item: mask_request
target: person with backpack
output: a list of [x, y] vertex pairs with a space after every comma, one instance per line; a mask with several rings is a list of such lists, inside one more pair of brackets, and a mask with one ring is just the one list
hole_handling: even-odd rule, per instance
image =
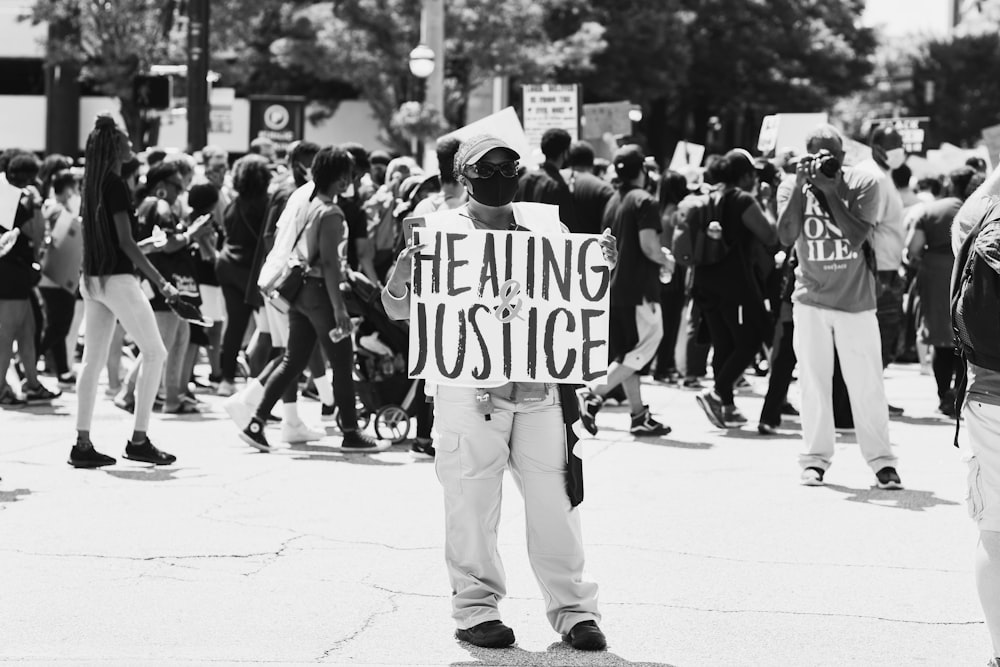
[[670, 433], [671, 428], [655, 419], [642, 399], [639, 373], [655, 356], [663, 334], [660, 300], [661, 277], [672, 276], [675, 267], [674, 256], [660, 243], [661, 223], [657, 200], [645, 188], [647, 180], [643, 152], [637, 144], [626, 144], [615, 153], [613, 163], [620, 185], [605, 208], [603, 228], [617, 239], [618, 261], [612, 272], [610, 287], [609, 338], [609, 369], [602, 385], [580, 389], [577, 393], [582, 426], [593, 436], [598, 432], [596, 417], [608, 395], [620, 385], [627, 398], [631, 415], [630, 433], [635, 436], [663, 436]]
[[799, 459], [802, 485], [821, 486], [835, 450], [832, 384], [835, 344], [839, 356], [852, 407], [858, 443], [865, 458], [875, 474], [879, 489], [902, 489], [889, 439], [889, 414], [882, 373], [881, 339], [876, 316], [876, 270], [874, 254], [869, 244], [879, 209], [878, 182], [873, 176], [843, 165], [843, 141], [837, 129], [823, 124], [806, 136], [809, 154], [798, 161], [795, 176], [784, 180], [778, 189], [778, 234], [781, 245], [794, 245], [798, 261], [793, 292], [793, 347], [798, 360], [802, 399], [801, 420], [805, 450]]
[[955, 216], [952, 228], [952, 247], [956, 258], [951, 284], [951, 314], [955, 341], [963, 359], [966, 373], [964, 383], [960, 378], [956, 390], [957, 428], [959, 416], [965, 420], [965, 437], [960, 441], [956, 430], [956, 445], [960, 446], [968, 463], [968, 512], [980, 530], [975, 561], [976, 586], [992, 642], [993, 657], [988, 665], [1000, 667], [1000, 205], [1000, 170], [995, 170], [964, 203]]
[[751, 193], [758, 182], [753, 158], [743, 149], [735, 149], [725, 154], [714, 167], [720, 188], [706, 195], [690, 197], [681, 205], [678, 223], [674, 233], [674, 252], [679, 261], [688, 263], [693, 269], [692, 294], [707, 325], [713, 349], [713, 388], [696, 396], [696, 400], [712, 424], [719, 428], [742, 425], [748, 421], [734, 404], [734, 385], [754, 359], [771, 326], [770, 318], [764, 306], [763, 291], [764, 280], [754, 263], [754, 256], [763, 252], [763, 247], [774, 245], [777, 239], [775, 226]]

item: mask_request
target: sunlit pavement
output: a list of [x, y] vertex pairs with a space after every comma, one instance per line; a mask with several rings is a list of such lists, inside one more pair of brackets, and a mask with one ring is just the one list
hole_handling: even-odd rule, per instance
[[[75, 397], [68, 393], [51, 407], [0, 412], [0, 659], [44, 663], [162, 664], [293, 663], [416, 665], [466, 664], [559, 665], [980, 665], [987, 661], [988, 641], [970, 570], [976, 530], [965, 514], [965, 465], [951, 445], [954, 424], [937, 415], [932, 379], [912, 365], [890, 368], [887, 384], [891, 401], [907, 411], [890, 426], [906, 491], [878, 491], [851, 435], [838, 437], [838, 451], [824, 488], [800, 487], [796, 462], [800, 430], [793, 420], [779, 437], [758, 437], [755, 427], [766, 380], [751, 378], [756, 395], [736, 397], [751, 424], [725, 433], [711, 427], [689, 392], [647, 382], [645, 400], [675, 431], [665, 438], [637, 441], [628, 435], [628, 409], [608, 406], [599, 417], [599, 438], [581, 443], [586, 473], [586, 499], [582, 507], [590, 579], [599, 582], [609, 651], [598, 654], [577, 653], [561, 642], [546, 622], [541, 596], [526, 560], [522, 503], [509, 478], [500, 535], [510, 594], [500, 610], [519, 638], [514, 649], [481, 650], [454, 640], [443, 554], [442, 502], [432, 463], [414, 461], [403, 444], [375, 455], [345, 455], [331, 448], [336, 438], [261, 454], [241, 443], [215, 396], [202, 396], [210, 412], [196, 417], [155, 416], [150, 434], [156, 445], [178, 455], [178, 464], [163, 469], [125, 461], [101, 470], [73, 470], [65, 462], [73, 437]], [[99, 449], [120, 457], [131, 418], [102, 398], [92, 432]], [[307, 420], [319, 425], [319, 403], [302, 403]]]

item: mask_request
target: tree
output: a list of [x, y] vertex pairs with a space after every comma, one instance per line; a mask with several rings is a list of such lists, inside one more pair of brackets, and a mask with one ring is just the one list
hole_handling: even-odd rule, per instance
[[[417, 83], [408, 70], [408, 52], [419, 42], [419, 0], [341, 0], [305, 4], [294, 9], [290, 18], [291, 33], [272, 42], [270, 50], [278, 67], [314, 76], [318, 81], [355, 87], [370, 104], [383, 129], [382, 142], [403, 152], [410, 146], [406, 130], [391, 120], [412, 117], [411, 113], [398, 113], [402, 103], [417, 98]], [[499, 3], [482, 0], [449, 0], [446, 6], [445, 110], [432, 110], [443, 114], [445, 125], [453, 127], [463, 124], [465, 102], [473, 88], [488, 77], [498, 75], [521, 76], [538, 80], [551, 79], [558, 72], [578, 74], [593, 67], [592, 56], [604, 48], [601, 27], [592, 22], [580, 21], [557, 37], [550, 36], [546, 21], [552, 11], [583, 3], [579, 0], [509, 0]]]
[[[46, 46], [46, 58], [49, 63], [74, 63], [80, 67], [81, 77], [100, 93], [119, 99], [120, 111], [134, 145], [142, 149], [156, 120], [137, 104], [133, 91], [133, 80], [137, 75], [148, 72], [152, 65], [186, 64], [186, 24], [183, 20], [184, 3], [173, 0], [118, 0], [114, 3], [91, 0], [36, 0], [29, 19], [34, 23], [49, 22], [66, 26], [64, 39], [49, 41]], [[251, 39], [256, 20], [269, 9], [284, 4], [276, 0], [223, 0], [213, 2], [212, 41], [215, 52], [233, 51], [234, 45], [241, 46]]]
[[859, 26], [864, 0], [779, 0], [733, 3], [723, 0], [683, 0], [683, 4], [695, 17], [688, 27], [688, 40], [691, 46], [689, 72], [678, 103], [672, 106], [676, 116], [682, 118], [695, 137], [709, 139], [709, 120], [714, 116], [721, 118], [722, 130], [711, 150], [736, 145], [752, 146], [763, 116], [770, 113], [819, 111], [830, 108], [833, 100], [863, 87], [872, 66], [869, 59], [876, 46], [876, 38], [872, 30]]
[[981, 129], [1000, 123], [1000, 83], [995, 74], [1000, 70], [1000, 35], [992, 32], [931, 41], [925, 44], [913, 62], [914, 95], [910, 101], [913, 109], [921, 115], [930, 116], [937, 138], [965, 147], [974, 145], [981, 139]]

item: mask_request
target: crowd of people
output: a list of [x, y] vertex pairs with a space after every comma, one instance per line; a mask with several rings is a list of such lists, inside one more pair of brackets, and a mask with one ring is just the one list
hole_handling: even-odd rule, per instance
[[[461, 439], [482, 420], [475, 403], [486, 399], [493, 414], [511, 414], [511, 424], [496, 418], [482, 434], [501, 454], [485, 458], [479, 479], [498, 479], [507, 463], [552, 511], [533, 518], [554, 543], [529, 553], [548, 596], [550, 623], [577, 648], [603, 648], [594, 586], [581, 581], [576, 564], [545, 562], [545, 548], [583, 558], [572, 487], [562, 484], [563, 452], [555, 448], [551, 467], [521, 456], [515, 440], [562, 441], [563, 426], [579, 418], [586, 432], [598, 434], [601, 408], [610, 400], [628, 405], [635, 437], [661, 437], [672, 431], [643, 396], [643, 378], [689, 390], [712, 426], [728, 430], [750, 422], [736, 402], [749, 373], [769, 376], [756, 431], [765, 436], [777, 434], [785, 417], [799, 415], [802, 425], [801, 484], [821, 486], [832, 462], [836, 430], [854, 431], [879, 489], [903, 488], [890, 442], [890, 416], [903, 412], [888, 402], [882, 373], [894, 361], [926, 361], [934, 374], [939, 412], [953, 418], [964, 371], [954, 348], [948, 285], [955, 265], [952, 225], [967, 199], [986, 181], [986, 163], [976, 160], [945, 175], [913, 181], [899, 132], [879, 127], [870, 136], [871, 159], [845, 167], [843, 138], [834, 127], [820, 126], [807, 136], [806, 154], [765, 159], [738, 148], [706, 158], [704, 167], [680, 173], [663, 169], [636, 144], [624, 143], [605, 164], [590, 145], [554, 128], [541, 137], [542, 163], [531, 165], [495, 136], [437, 142], [437, 170], [424, 171], [414, 159], [351, 143], [324, 147], [302, 140], [280, 149], [260, 138], [235, 161], [221, 148], [209, 146], [194, 155], [154, 148], [135, 155], [128, 137], [110, 116], [99, 116], [87, 141], [82, 167], [69, 157], [8, 150], [0, 158], [7, 185], [20, 191], [15, 215], [0, 237], [0, 410], [49, 402], [75, 387], [78, 431], [68, 462], [81, 469], [111, 465], [116, 460], [96, 449], [90, 430], [101, 377], [106, 375], [106, 399], [134, 416], [123, 457], [163, 466], [176, 461], [147, 435], [153, 410], [184, 416], [207, 409], [198, 392], [216, 392], [243, 442], [263, 452], [273, 449], [267, 427], [280, 421], [280, 440], [292, 443], [322, 439], [327, 432], [302, 422], [297, 405], [302, 394], [322, 402], [322, 417], [338, 421], [343, 452], [376, 452], [390, 444], [365, 432], [367, 406], [359, 398], [359, 353], [389, 374], [405, 374], [405, 350], [392, 347], [389, 333], [361, 324], [351, 285], [362, 283], [382, 292], [385, 314], [406, 320], [410, 258], [403, 220], [413, 216], [479, 228], [599, 234], [611, 265], [608, 374], [587, 388], [508, 385], [480, 390], [458, 387], [417, 388], [415, 457], [436, 459], [449, 510], [449, 561], [461, 638], [483, 645], [510, 645], [514, 636], [483, 600], [502, 596], [502, 568], [492, 559], [475, 567], [494, 576], [487, 583], [467, 574], [467, 551], [495, 552], [495, 534], [466, 532], [476, 516], [500, 501], [493, 485], [458, 493], [461, 466], [453, 465]], [[552, 220], [528, 221], [518, 202], [550, 204]], [[801, 387], [799, 408], [787, 399], [796, 366]], [[293, 265], [299, 269], [295, 292], [281, 297]], [[996, 545], [990, 542], [986, 572], [996, 568]]]

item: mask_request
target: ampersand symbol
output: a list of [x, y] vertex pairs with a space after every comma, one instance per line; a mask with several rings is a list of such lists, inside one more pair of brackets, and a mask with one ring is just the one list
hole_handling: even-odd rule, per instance
[[499, 296], [501, 300], [501, 304], [495, 309], [494, 316], [502, 323], [507, 323], [516, 318], [522, 319], [519, 314], [523, 305], [521, 299], [517, 299], [516, 305], [513, 302], [519, 295], [521, 287], [518, 281], [514, 280], [508, 280], [500, 287]]

